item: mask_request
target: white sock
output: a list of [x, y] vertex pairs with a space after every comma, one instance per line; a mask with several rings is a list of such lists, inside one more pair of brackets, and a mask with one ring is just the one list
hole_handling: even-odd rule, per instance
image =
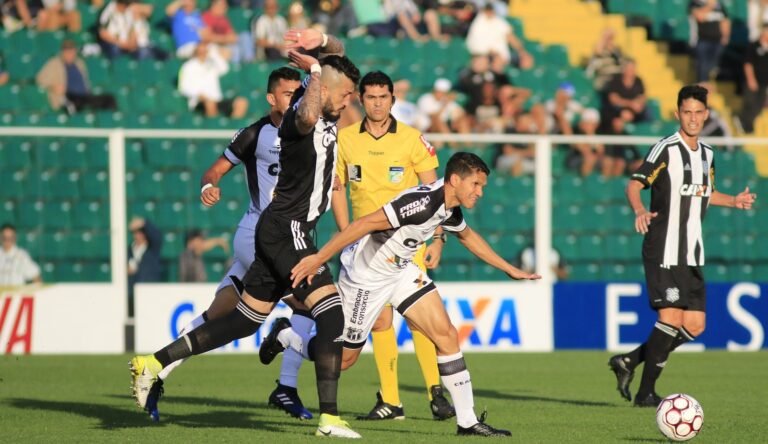
[[[286, 386], [296, 388], [298, 384], [297, 380], [299, 371], [304, 359], [301, 354], [290, 348], [284, 351], [282, 362], [279, 383]], [[314, 320], [306, 316], [293, 314], [290, 320], [293, 330], [306, 338], [314, 326]]]
[[[205, 323], [205, 320], [201, 314], [185, 325], [179, 333], [179, 338]], [[185, 358], [176, 361], [163, 368], [158, 375], [159, 379], [166, 380], [169, 375], [179, 366], [185, 362], [187, 358]]]
[[474, 411], [474, 401], [470, 375], [467, 369], [461, 352], [456, 354], [445, 356], [437, 356], [438, 367], [441, 377], [442, 382], [450, 394], [455, 407], [457, 423], [460, 427], [468, 428], [479, 422]]
[[279, 332], [277, 336], [277, 339], [284, 348], [294, 350], [306, 359], [310, 359], [306, 351], [306, 342], [302, 336], [291, 328], [286, 328]]

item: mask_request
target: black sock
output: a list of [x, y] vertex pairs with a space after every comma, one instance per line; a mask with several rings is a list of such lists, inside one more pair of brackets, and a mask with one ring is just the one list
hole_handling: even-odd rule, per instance
[[640, 398], [655, 392], [655, 383], [662, 371], [666, 363], [670, 350], [672, 344], [678, 334], [678, 329], [673, 326], [657, 321], [646, 343], [645, 352], [645, 362], [640, 386], [638, 391], [637, 398]]
[[177, 360], [206, 352], [226, 344], [234, 340], [249, 336], [256, 332], [268, 315], [257, 312], [249, 307], [244, 302], [239, 302], [235, 310], [224, 317], [207, 322], [155, 353], [155, 357], [164, 367]]
[[633, 369], [645, 360], [645, 352], [646, 344], [645, 342], [632, 351], [622, 356], [622, 358], [629, 369]]
[[692, 334], [685, 329], [685, 327], [681, 327], [678, 332], [678, 334], [675, 338], [671, 346], [670, 352], [676, 349], [681, 345], [694, 340], [696, 338]]
[[318, 301], [312, 309], [312, 315], [316, 322], [317, 333], [310, 344], [315, 364], [317, 387], [321, 414], [338, 415], [337, 400], [338, 379], [340, 374], [343, 343], [341, 337], [343, 332], [344, 316], [339, 295], [334, 293]]

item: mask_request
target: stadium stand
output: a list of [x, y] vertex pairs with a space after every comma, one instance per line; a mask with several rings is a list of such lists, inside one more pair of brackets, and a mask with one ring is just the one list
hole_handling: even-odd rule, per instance
[[[0, 221], [15, 221], [21, 232], [19, 243], [41, 262], [45, 281], [104, 281], [109, 279], [109, 231], [108, 158], [105, 140], [40, 137], [4, 137], [0, 139]], [[686, 0], [631, 1], [608, 0], [607, 11], [625, 15], [603, 14], [597, 1], [557, 0], [557, 6], [534, 0], [515, 0], [508, 19], [537, 63], [533, 70], [507, 69], [514, 85], [531, 89], [529, 104], [548, 100], [565, 79], [574, 85], [578, 102], [585, 106], [599, 106], [600, 99], [582, 67], [603, 27], [613, 27], [631, 55], [643, 62], [637, 66], [646, 83], [653, 121], [628, 126], [629, 134], [662, 136], [674, 130], [677, 124], [671, 120], [676, 92], [685, 80], [664, 45], [650, 39], [644, 28], [628, 26], [624, 16], [647, 18], [654, 39], [683, 40], [687, 38]], [[186, 102], [174, 89], [181, 60], [158, 61], [85, 57], [94, 91], [115, 93], [120, 109], [115, 112], [52, 113], [49, 109], [45, 92], [34, 86], [34, 76], [45, 60], [55, 54], [64, 38], [73, 38], [81, 44], [94, 43], [93, 29], [100, 11], [82, 2], [83, 32], [75, 35], [24, 30], [0, 35], [0, 49], [12, 82], [0, 88], [0, 124], [4, 126], [35, 126], [228, 129], [233, 131], [249, 122], [222, 117], [209, 119], [187, 111]], [[226, 140], [183, 140], [137, 139], [126, 141], [127, 215], [141, 215], [154, 221], [164, 232], [163, 254], [169, 280], [174, 280], [185, 231], [194, 227], [214, 233], [231, 233], [246, 207], [244, 175], [237, 170], [221, 183], [226, 195], [213, 211], [200, 206], [198, 180], [202, 172], [225, 148]], [[556, 149], [553, 160], [553, 244], [569, 264], [573, 280], [642, 280], [639, 251], [641, 238], [632, 231], [632, 217], [622, 192], [626, 178], [605, 178], [596, 173], [583, 178], [565, 168], [566, 149]], [[348, 54], [365, 71], [376, 68], [411, 81], [413, 98], [431, 89], [436, 77], [455, 78], [458, 71], [468, 65], [470, 57], [463, 40], [416, 42], [407, 39], [362, 37], [345, 39]], [[466, 212], [467, 221], [486, 235], [507, 259], [514, 259], [531, 240], [534, 224], [534, 182], [531, 176], [511, 177], [496, 173], [490, 180], [481, 208]], [[757, 222], [768, 214], [768, 209], [756, 208], [745, 217], [728, 219], [733, 229], [726, 234], [717, 234], [729, 209], [712, 209], [707, 223], [712, 280], [736, 279], [768, 269], [768, 229]], [[221, 80], [225, 96], [242, 95], [250, 98], [252, 117], [266, 112], [262, 80], [278, 63], [260, 62], [236, 66]], [[746, 181], [763, 196], [768, 195], [768, 180], [756, 176], [755, 157], [748, 150], [718, 151], [719, 186], [730, 192]], [[477, 261], [454, 240], [449, 240], [435, 277], [440, 280], [498, 280], [506, 277]], [[173, 43], [164, 26], [161, 4], [155, 1], [152, 36], [156, 45], [172, 53]], [[245, 31], [256, 12], [233, 6], [229, 15], [236, 29]], [[226, 264], [222, 252], [206, 256], [209, 279], [217, 281]], [[327, 240], [335, 228], [329, 215], [318, 226], [319, 244]], [[493, 165], [496, 146], [461, 147], [471, 149]], [[724, 97], [715, 93], [711, 105], [731, 116]], [[743, 18], [747, 0], [732, 0], [727, 3]], [[758, 131], [768, 135], [768, 118], [764, 113], [757, 123]], [[443, 167], [455, 148], [437, 151]], [[291, 1], [280, 1], [284, 11]]]

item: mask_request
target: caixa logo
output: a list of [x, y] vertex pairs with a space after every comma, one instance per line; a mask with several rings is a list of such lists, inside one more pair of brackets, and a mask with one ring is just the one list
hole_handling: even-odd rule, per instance
[[[513, 298], [498, 298], [484, 297], [474, 298], [459, 297], [444, 299], [443, 302], [453, 323], [457, 330], [460, 347], [494, 347], [500, 345], [521, 345], [516, 302]], [[398, 333], [398, 346], [402, 346], [408, 341], [412, 341], [412, 335], [403, 322]]]

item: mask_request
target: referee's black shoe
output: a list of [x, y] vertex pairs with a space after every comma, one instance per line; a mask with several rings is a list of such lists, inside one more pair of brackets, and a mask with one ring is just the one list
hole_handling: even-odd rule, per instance
[[504, 437], [513, 435], [509, 430], [497, 429], [485, 423], [486, 416], [486, 412], [483, 412], [477, 423], [471, 426], [466, 428], [457, 425], [457, 435], [462, 436], [472, 436], [495, 437]]
[[366, 415], [357, 416], [357, 420], [405, 420], [404, 410], [402, 404], [397, 406], [384, 402], [380, 392], [376, 392], [377, 402], [371, 411]]
[[277, 339], [278, 334], [283, 330], [291, 327], [290, 321], [286, 318], [279, 318], [274, 321], [271, 330], [262, 343], [259, 350], [260, 361], [265, 365], [269, 365], [279, 353], [283, 352], [285, 348]]
[[622, 397], [623, 398], [628, 401], [632, 401], [632, 396], [629, 388], [634, 376], [634, 370], [628, 368], [623, 355], [616, 355], [611, 357], [608, 363], [609, 367], [615, 374], [617, 382], [617, 389]]
[[661, 404], [662, 398], [654, 392], [647, 394], [642, 394], [638, 393], [635, 397], [634, 406], [637, 407], [651, 407], [656, 408]]

